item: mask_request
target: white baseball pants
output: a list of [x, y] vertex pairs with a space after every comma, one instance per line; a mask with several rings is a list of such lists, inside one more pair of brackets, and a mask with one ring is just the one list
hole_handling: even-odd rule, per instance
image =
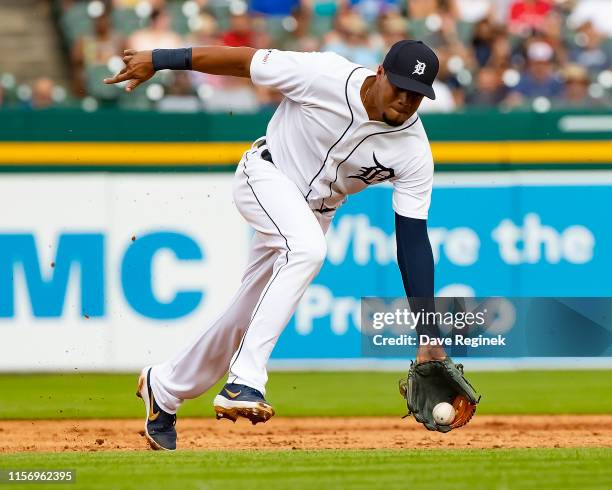
[[267, 378], [266, 364], [280, 335], [293, 314], [301, 297], [321, 267], [326, 254], [325, 234], [332, 217], [312, 210], [295, 184], [272, 163], [261, 158], [261, 152], [266, 149], [259, 140], [243, 156], [234, 178], [233, 198], [238, 210], [255, 231], [249, 262], [240, 287], [225, 312], [184, 350], [167, 362], [154, 366], [151, 373], [151, 384], [156, 401], [162, 409], [174, 414], [184, 399], [194, 399], [208, 390], [229, 371], [228, 382], [244, 384], [265, 393]]

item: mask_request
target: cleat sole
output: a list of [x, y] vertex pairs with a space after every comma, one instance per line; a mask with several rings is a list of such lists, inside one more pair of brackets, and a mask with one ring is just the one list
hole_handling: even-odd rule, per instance
[[275, 413], [273, 407], [262, 403], [258, 403], [257, 406], [251, 407], [226, 407], [218, 405], [214, 406], [217, 420], [224, 418], [226, 418], [234, 422], [240, 417], [248, 419], [253, 425], [260, 423], [264, 423], [272, 417]]

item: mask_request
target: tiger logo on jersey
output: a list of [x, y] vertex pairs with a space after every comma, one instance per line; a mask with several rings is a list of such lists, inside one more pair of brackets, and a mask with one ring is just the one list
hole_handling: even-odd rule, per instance
[[395, 176], [394, 170], [383, 165], [378, 160], [373, 152], [373, 160], [376, 165], [372, 167], [361, 167], [361, 173], [357, 175], [352, 175], [347, 178], [359, 179], [367, 185], [380, 183], [390, 179]]

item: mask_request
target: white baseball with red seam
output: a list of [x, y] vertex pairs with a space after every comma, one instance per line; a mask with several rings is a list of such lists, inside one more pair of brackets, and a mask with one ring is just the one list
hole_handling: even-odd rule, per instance
[[436, 423], [440, 425], [449, 425], [453, 422], [455, 418], [456, 412], [453, 406], [446, 402], [442, 402], [435, 405], [432, 412], [433, 417]]

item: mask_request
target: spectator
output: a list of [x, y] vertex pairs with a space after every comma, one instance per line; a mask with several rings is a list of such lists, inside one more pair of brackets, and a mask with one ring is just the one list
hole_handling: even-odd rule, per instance
[[512, 57], [513, 57], [512, 48], [508, 35], [504, 32], [499, 32], [494, 38], [491, 47], [491, 52], [487, 62], [487, 66], [495, 68], [500, 71], [506, 69], [510, 66]]
[[429, 35], [425, 37], [424, 41], [435, 49], [443, 49], [448, 52], [449, 57], [453, 56], [461, 58], [465, 66], [470, 66], [474, 63], [472, 54], [468, 47], [462, 42], [458, 32], [457, 22], [452, 12], [452, 4], [446, 4], [446, 8], [441, 8], [436, 17], [439, 24]]
[[227, 77], [227, 81], [222, 86], [213, 88], [204, 92], [205, 95], [201, 97], [203, 105], [206, 111], [211, 112], [223, 112], [254, 113], [260, 110], [261, 106], [255, 90], [248, 80], [235, 77]]
[[324, 51], [333, 51], [350, 60], [358, 64], [374, 69], [382, 62], [383, 54], [380, 47], [373, 46], [368, 34], [366, 25], [362, 18], [355, 12], [348, 11], [339, 15], [337, 19], [337, 29], [327, 36], [327, 41], [323, 48]]
[[452, 92], [446, 84], [436, 79], [433, 84], [433, 88], [437, 99], [433, 100], [428, 98], [424, 98], [418, 110], [419, 113], [449, 113], [454, 111], [456, 107], [455, 100]]
[[201, 104], [193, 89], [191, 75], [192, 72], [186, 71], [174, 71], [172, 74], [172, 83], [169, 85], [164, 97], [157, 103], [157, 109], [161, 111], [172, 112], [198, 112], [201, 108]]
[[237, 13], [232, 15], [230, 19], [230, 27], [221, 37], [222, 44], [235, 47], [244, 46], [254, 46], [255, 33], [252, 28], [250, 17], [246, 13]]
[[337, 13], [346, 9], [346, 0], [337, 1], [331, 0], [300, 0], [299, 7], [295, 8], [293, 13], [298, 23], [295, 34], [298, 38], [309, 35], [320, 37], [324, 35], [332, 29], [334, 19]]
[[471, 23], [476, 23], [481, 21], [484, 19], [491, 19], [494, 10], [494, 6], [490, 0], [457, 0], [457, 8], [460, 20]]
[[550, 12], [552, 7], [550, 0], [516, 0], [511, 4], [509, 18], [509, 27], [511, 32], [516, 35], [527, 36], [530, 31], [540, 29], [545, 21], [547, 16]]
[[30, 105], [32, 109], [37, 110], [49, 108], [54, 104], [53, 95], [54, 83], [50, 78], [42, 77], [35, 80], [33, 84]]
[[201, 13], [194, 22], [194, 28], [189, 38], [188, 37], [189, 44], [196, 46], [217, 45], [222, 44], [221, 38], [218, 31], [218, 22], [213, 16], [207, 13]]
[[350, 8], [359, 14], [364, 19], [366, 23], [371, 24], [375, 23], [378, 17], [383, 14], [390, 11], [399, 12], [401, 8], [399, 0], [350, 0], [349, 3]]
[[487, 18], [481, 20], [475, 25], [473, 34], [472, 45], [474, 52], [474, 56], [479, 66], [483, 66], [487, 64], [491, 56], [493, 48], [493, 43], [497, 34], [497, 30], [493, 23]]
[[[397, 41], [411, 36], [423, 40], [436, 49], [441, 61], [438, 84], [439, 100], [432, 104], [425, 100], [422, 110], [447, 112], [468, 105], [491, 107], [500, 102], [509, 108], [529, 102], [536, 97], [548, 97], [555, 107], [592, 106], [605, 100], [599, 96], [608, 86], [608, 77], [597, 77], [612, 64], [612, 24], [612, 0], [270, 0], [194, 0], [201, 13], [189, 2], [182, 10], [187, 18], [181, 18], [180, 0], [102, 0], [104, 4], [134, 12], [114, 12], [113, 19], [126, 20], [117, 28], [128, 32], [149, 9], [153, 9], [150, 27], [136, 31], [129, 37], [128, 48], [145, 49], [183, 46], [182, 38], [173, 31], [165, 8], [172, 3], [177, 28], [189, 27], [192, 32], [185, 45], [223, 44], [230, 46], [249, 45], [258, 48], [271, 47], [301, 51], [324, 50], [334, 51], [361, 65], [375, 69], [388, 48]], [[228, 100], [232, 111], [251, 110], [279, 103], [282, 97], [273, 90], [253, 87], [248, 81], [228, 81], [224, 78], [190, 72], [179, 75], [166, 92], [173, 99], [167, 108], [221, 110], [220, 101]], [[93, 32], [76, 40], [72, 50], [75, 90], [82, 96], [86, 85], [90, 94], [100, 100], [114, 101], [118, 96], [115, 89], [107, 94], [89, 81], [99, 78], [97, 72], [106, 69], [117, 70], [115, 57], [121, 53], [125, 43], [113, 28], [107, 12], [93, 20]], [[219, 6], [230, 7], [229, 26], [225, 32], [218, 31], [225, 18], [215, 18]], [[66, 11], [77, 1], [86, 2], [90, 0], [58, 0]], [[586, 69], [587, 77], [574, 64]], [[67, 29], [66, 41], [72, 41]]]
[[[142, 0], [112, 0], [113, 6], [118, 9], [133, 9], [140, 3], [142, 3]], [[150, 5], [152, 9], [163, 9], [165, 6], [165, 0], [147, 0]]]
[[492, 4], [492, 12], [491, 14], [492, 20], [499, 24], [507, 25], [509, 15], [510, 11], [510, 6], [515, 0], [490, 0]]
[[440, 62], [441, 68], [438, 76], [440, 80], [445, 82], [452, 90], [455, 97], [455, 101], [458, 106], [462, 105], [463, 92], [457, 81], [454, 77], [461, 71], [475, 69], [476, 63], [473, 53], [461, 40], [458, 34], [457, 23], [450, 13], [447, 11], [440, 14], [441, 23], [439, 31], [435, 35], [428, 39], [434, 46], [438, 46], [438, 54], [441, 58]]
[[[249, 80], [229, 77], [223, 77], [207, 74], [192, 72], [191, 77], [192, 82], [200, 97], [203, 108], [208, 112], [224, 112], [251, 113], [260, 110], [261, 106], [260, 99], [268, 99], [267, 91], [263, 89], [256, 89]], [[217, 23], [206, 15], [200, 16], [201, 23], [199, 29], [192, 37], [196, 39], [198, 44], [221, 44], [234, 47], [243, 46], [250, 46], [258, 48], [269, 46], [267, 34], [254, 31], [252, 20], [245, 10], [237, 9], [232, 12], [229, 29], [220, 35], [217, 34]], [[260, 8], [264, 8], [264, 2], [259, 2]]]
[[575, 38], [576, 46], [572, 51], [570, 57], [576, 63], [584, 66], [589, 72], [594, 73], [607, 69], [612, 65], [612, 53], [608, 50], [604, 49], [603, 45], [604, 37], [600, 32], [596, 30], [592, 22], [586, 22], [579, 28]]
[[379, 22], [380, 26], [379, 28], [384, 46], [384, 51], [387, 52], [390, 47], [397, 42], [407, 38], [408, 30], [408, 24], [405, 18], [398, 13], [393, 11], [390, 11], [380, 16]]
[[81, 95], [85, 95], [86, 91], [85, 70], [86, 66], [99, 65], [106, 65], [110, 58], [123, 52], [125, 45], [123, 38], [112, 29], [109, 13], [106, 11], [101, 15], [93, 20], [93, 33], [85, 35], [77, 39], [72, 49], [73, 88], [75, 93]]
[[535, 36], [548, 43], [553, 48], [555, 58], [558, 64], [562, 65], [567, 62], [567, 51], [565, 45], [565, 41], [563, 38], [563, 31], [564, 18], [557, 12], [551, 11], [549, 15], [544, 20], [537, 32]]
[[320, 42], [317, 38], [309, 36], [305, 36], [298, 39], [297, 42], [296, 49], [299, 51], [306, 52], [321, 51], [321, 46]]
[[[196, 72], [190, 72], [189, 76], [194, 89], [200, 96], [202, 105], [206, 111], [215, 112], [231, 111], [239, 113], [256, 111], [260, 106], [258, 99], [258, 92], [248, 80], [235, 79]], [[246, 14], [240, 13], [232, 15], [230, 29], [220, 36], [217, 30], [218, 25], [215, 19], [208, 14], [201, 14], [197, 23], [198, 27], [190, 39], [190, 43], [196, 45], [224, 44], [230, 46], [240, 46], [245, 45], [257, 47], [258, 43], [257, 37], [251, 27], [251, 20]], [[226, 109], [222, 108], [225, 103]]]
[[608, 0], [579, 0], [568, 20], [571, 26], [576, 27], [588, 22], [591, 22], [596, 30], [606, 37], [612, 37], [612, 1]]
[[170, 29], [171, 19], [166, 10], [156, 9], [152, 11], [150, 19], [151, 21], [150, 26], [136, 31], [128, 38], [128, 48], [138, 50], [151, 50], [157, 48], [175, 48], [182, 47], [184, 43], [179, 35], [174, 32]]
[[437, 14], [443, 12], [448, 12], [456, 18], [458, 18], [458, 11], [456, 7], [455, 0], [408, 0], [408, 15], [410, 19], [424, 19], [433, 14]]
[[441, 84], [436, 86], [440, 91], [440, 100], [438, 100], [438, 92], [436, 92], [436, 102], [432, 104], [427, 101], [423, 101], [427, 106], [427, 110], [434, 110], [438, 112], [449, 112], [463, 106], [465, 101], [465, 96], [464, 89], [458, 81], [456, 76], [459, 72], [467, 70], [464, 60], [455, 52], [451, 46], [443, 46], [437, 50], [440, 65], [437, 79]]
[[552, 47], [546, 43], [541, 41], [536, 41], [529, 44], [527, 50], [527, 70], [522, 73], [518, 84], [506, 100], [506, 104], [510, 107], [516, 107], [528, 100], [538, 97], [544, 97], [551, 99], [558, 97], [561, 93], [562, 85], [558, 78], [555, 77], [553, 59], [554, 53]]
[[507, 94], [507, 90], [503, 83], [499, 72], [493, 68], [489, 67], [483, 67], [477, 74], [474, 90], [468, 96], [466, 100], [468, 105], [476, 107], [495, 107], [500, 104]]
[[300, 0], [251, 0], [249, 7], [250, 11], [256, 14], [279, 16], [288, 16], [300, 5]]
[[601, 102], [590, 96], [588, 90], [590, 83], [588, 72], [584, 67], [576, 64], [569, 64], [564, 68], [563, 73], [564, 84], [562, 97], [555, 101], [554, 106], [558, 108], [568, 109], [573, 108], [594, 108], [600, 106]]

